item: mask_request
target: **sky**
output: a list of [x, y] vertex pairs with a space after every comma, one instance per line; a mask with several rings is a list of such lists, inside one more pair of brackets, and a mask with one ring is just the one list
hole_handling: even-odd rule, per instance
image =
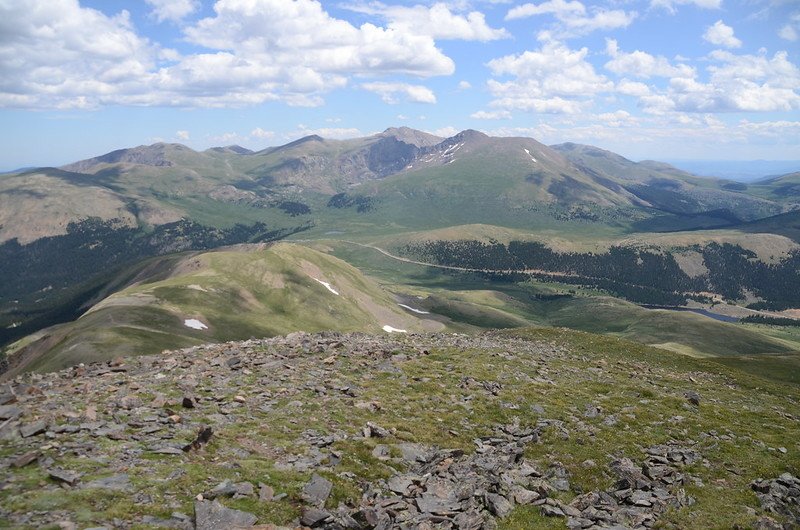
[[800, 0], [549, 0], [529, 2], [510, 0], [340, 0], [0, 0], [0, 170], [63, 164], [121, 148], [160, 142], [179, 142], [196, 149], [235, 144], [258, 150], [312, 134], [330, 138], [366, 136], [393, 126], [407, 126], [447, 137], [469, 127], [497, 136], [529, 136], [549, 145], [569, 141], [600, 146], [635, 160], [800, 160]]

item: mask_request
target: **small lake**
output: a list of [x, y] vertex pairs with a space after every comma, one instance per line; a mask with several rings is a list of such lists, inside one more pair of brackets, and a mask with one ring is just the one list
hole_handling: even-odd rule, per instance
[[641, 304], [640, 307], [647, 309], [656, 309], [676, 311], [683, 311], [692, 312], [706, 316], [719, 321], [730, 323], [738, 323], [739, 318], [719, 314], [711, 312], [705, 309], [666, 306], [650, 305]]

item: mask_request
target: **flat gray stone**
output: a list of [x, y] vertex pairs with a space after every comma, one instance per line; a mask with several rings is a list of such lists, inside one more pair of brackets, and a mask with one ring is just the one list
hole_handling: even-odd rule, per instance
[[400, 475], [396, 475], [387, 480], [387, 484], [388, 488], [392, 491], [401, 495], [404, 495], [407, 491], [408, 487], [412, 485], [412, 480], [408, 476]]
[[159, 454], [178, 455], [182, 455], [185, 453], [181, 449], [173, 447], [161, 447], [159, 448], [155, 448], [151, 450], [152, 453]]
[[313, 507], [304, 507], [302, 513], [300, 521], [302, 525], [309, 527], [313, 527], [323, 522], [330, 517], [330, 513], [324, 510]]
[[27, 438], [36, 435], [41, 434], [45, 432], [47, 428], [47, 422], [43, 420], [40, 420], [35, 422], [24, 425], [20, 427], [20, 434], [23, 438]]
[[259, 500], [263, 502], [269, 502], [273, 500], [275, 496], [275, 490], [270, 486], [259, 482]]
[[461, 510], [461, 506], [458, 502], [453, 500], [440, 498], [427, 493], [416, 499], [416, 504], [421, 513], [430, 513], [438, 515], [449, 515]]
[[515, 501], [519, 504], [524, 505], [530, 504], [539, 499], [542, 496], [537, 492], [533, 491], [523, 488], [513, 488], [513, 493]]
[[324, 506], [332, 490], [332, 483], [323, 477], [315, 473], [313, 474], [311, 479], [304, 487], [301, 495], [303, 499], [308, 503], [315, 506], [320, 507]]
[[429, 461], [431, 454], [430, 449], [420, 444], [408, 443], [403, 443], [395, 446], [400, 449], [403, 460], [409, 463], [417, 463]]
[[478, 512], [470, 510], [466, 512], [462, 512], [457, 515], [453, 519], [459, 530], [480, 530], [484, 528], [484, 517]]
[[59, 482], [65, 483], [71, 486], [75, 485], [79, 479], [81, 475], [79, 473], [58, 469], [49, 469], [48, 472], [49, 477]]
[[490, 493], [486, 495], [486, 503], [491, 513], [492, 513], [499, 518], [505, 518], [513, 509], [513, 504], [501, 495]]
[[19, 407], [12, 405], [5, 405], [0, 407], [0, 420], [14, 419], [22, 415], [22, 411]]
[[196, 530], [217, 530], [226, 529], [230, 530], [242, 528], [249, 528], [255, 525], [257, 518], [253, 515], [249, 513], [237, 510], [227, 508], [217, 500], [211, 501], [202, 500], [195, 502], [195, 526]]
[[98, 489], [110, 491], [132, 491], [132, 486], [129, 475], [125, 473], [99, 479], [87, 483], [82, 487], [90, 489]]
[[17, 468], [23, 467], [28, 465], [39, 459], [41, 455], [40, 453], [35, 451], [31, 451], [24, 454], [16, 458], [11, 462], [11, 466]]

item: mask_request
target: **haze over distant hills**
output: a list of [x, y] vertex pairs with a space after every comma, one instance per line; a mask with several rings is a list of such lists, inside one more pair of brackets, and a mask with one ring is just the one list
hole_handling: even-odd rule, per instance
[[683, 170], [702, 176], [722, 178], [744, 182], [751, 182], [800, 170], [800, 160], [743, 160], [739, 161], [723, 160], [677, 160], [668, 159], [667, 162]]

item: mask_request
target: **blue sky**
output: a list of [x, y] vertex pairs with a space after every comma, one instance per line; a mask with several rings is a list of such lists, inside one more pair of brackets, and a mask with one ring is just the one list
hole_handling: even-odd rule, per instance
[[197, 149], [236, 143], [256, 150], [314, 133], [331, 138], [363, 136], [402, 124], [446, 136], [470, 127], [493, 135], [530, 136], [548, 144], [570, 141], [600, 146], [634, 159], [800, 159], [800, 2], [793, 0], [550, 0], [529, 2], [506, 0], [360, 0], [332, 1], [302, 0], [0, 0], [0, 169], [39, 165], [59, 165], [119, 148], [164, 141], [183, 143]]

